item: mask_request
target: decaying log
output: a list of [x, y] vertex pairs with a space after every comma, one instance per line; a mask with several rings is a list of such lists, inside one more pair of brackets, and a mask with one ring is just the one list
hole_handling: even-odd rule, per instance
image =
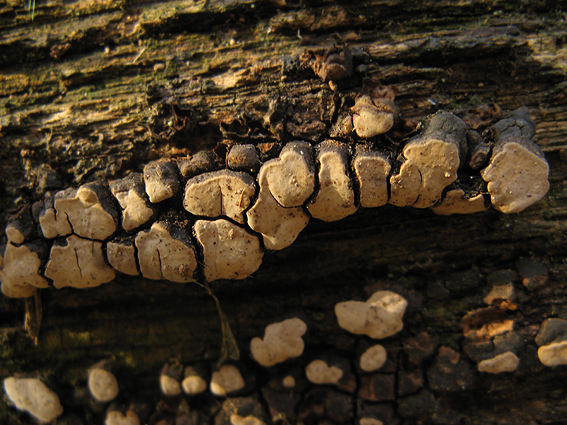
[[[404, 146], [422, 146], [428, 134], [428, 117], [441, 110], [453, 113], [468, 125], [458, 156], [468, 170], [429, 197], [430, 209], [394, 206], [384, 201], [391, 193], [391, 180], [369, 189], [380, 196], [334, 222], [313, 219], [286, 249], [263, 251], [262, 266], [247, 279], [214, 281], [204, 288], [195, 283], [154, 280], [166, 276], [161, 268], [145, 273], [132, 263], [121, 266], [132, 273], [101, 276], [95, 289], [49, 288], [61, 271], [37, 276], [38, 295], [25, 300], [0, 297], [1, 334], [0, 377], [40, 378], [59, 398], [63, 411], [56, 423], [115, 423], [124, 418], [142, 418], [142, 423], [383, 423], [486, 424], [506, 421], [517, 424], [562, 422], [566, 416], [566, 367], [557, 359], [566, 345], [565, 246], [567, 111], [565, 104], [566, 29], [559, 5], [541, 3], [514, 5], [495, 0], [477, 3], [427, 2], [411, 5], [383, 1], [349, 4], [266, 2], [133, 2], [36, 3], [33, 21], [23, 2], [0, 4], [0, 131], [1, 229], [24, 206], [41, 200], [54, 236], [72, 233], [49, 209], [66, 202], [105, 217], [104, 231], [113, 234], [113, 225], [124, 229], [112, 249], [87, 226], [82, 237], [93, 239], [81, 249], [113, 271], [103, 258], [121, 258], [137, 246], [136, 234], [167, 231], [167, 225], [183, 223], [175, 203], [156, 209], [143, 192], [143, 178], [171, 174], [167, 164], [176, 163], [183, 182], [226, 168], [275, 180], [259, 166], [280, 157], [282, 147], [297, 140], [313, 146], [317, 171], [324, 153], [350, 156], [356, 207], [361, 204], [366, 160], [388, 177], [403, 176], [404, 165], [414, 160]], [[492, 154], [523, 148], [526, 135], [517, 118], [502, 127], [491, 126], [525, 105], [536, 126], [534, 138], [542, 152], [528, 148], [522, 151], [530, 161], [549, 164], [549, 191], [541, 200], [518, 214], [502, 194], [495, 195], [480, 177]], [[338, 303], [366, 301], [377, 293], [392, 293], [406, 300], [401, 331], [378, 340], [342, 329], [334, 309]], [[251, 342], [277, 340], [266, 328], [293, 318], [305, 348], [280, 362], [255, 359]], [[32, 246], [20, 245], [38, 229], [12, 226], [0, 243], [13, 248], [9, 256], [33, 256], [48, 249], [40, 236]], [[110, 208], [91, 209], [105, 202], [97, 185], [119, 180], [109, 192], [137, 205], [129, 223]], [[3, 395], [0, 399], [0, 423], [34, 423]], [[466, 215], [443, 215], [460, 209], [484, 210], [490, 197], [498, 209]], [[250, 207], [243, 208], [226, 226], [250, 222]], [[116, 380], [120, 390], [114, 401], [101, 401], [112, 389]], [[510, 144], [508, 129], [520, 128], [518, 141]], [[9, 380], [10, 389], [24, 387], [21, 381]], [[312, 191], [323, 193], [318, 176]], [[218, 362], [240, 351], [240, 359]], [[381, 120], [369, 130], [365, 119]], [[23, 327], [23, 317], [38, 345]], [[166, 197], [168, 185], [155, 190]], [[68, 245], [58, 244], [60, 256]]]

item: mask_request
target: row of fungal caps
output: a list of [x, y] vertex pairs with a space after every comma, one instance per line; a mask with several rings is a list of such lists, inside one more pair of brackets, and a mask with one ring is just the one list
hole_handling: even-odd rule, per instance
[[[444, 112], [433, 115], [422, 133], [408, 141], [394, 163], [385, 152], [367, 145], [357, 145], [350, 163], [351, 148], [345, 143], [327, 139], [314, 148], [307, 142], [292, 142], [285, 145], [277, 157], [260, 164], [254, 145], [234, 145], [227, 155], [227, 169], [206, 172], [206, 167], [199, 163], [199, 157], [157, 161], [145, 166], [143, 174], [135, 173], [107, 184], [96, 182], [58, 192], [24, 209], [9, 221], [6, 231], [8, 241], [0, 274], [3, 293], [10, 297], [31, 297], [38, 288], [70, 286], [80, 288], [94, 287], [115, 279], [116, 272], [175, 282], [190, 282], [201, 276], [207, 281], [222, 279], [243, 279], [259, 269], [265, 249], [278, 250], [290, 246], [312, 217], [326, 221], [339, 220], [354, 213], [358, 207], [373, 208], [389, 203], [398, 206], [428, 207], [441, 214], [474, 213], [488, 209], [479, 184], [475, 194], [459, 182], [458, 169], [466, 167], [469, 174], [476, 169], [485, 182], [494, 208], [507, 214], [521, 211], [544, 196], [548, 189], [548, 164], [532, 138], [536, 128], [524, 108], [495, 124], [489, 131], [492, 141], [485, 141], [455, 114]], [[182, 192], [179, 175], [188, 179]]]

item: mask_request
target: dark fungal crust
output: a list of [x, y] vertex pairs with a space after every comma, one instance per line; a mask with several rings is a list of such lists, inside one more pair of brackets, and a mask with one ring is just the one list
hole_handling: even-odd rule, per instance
[[[223, 162], [217, 154], [202, 152], [184, 159], [155, 161], [145, 166], [143, 174], [135, 173], [109, 184], [97, 182], [47, 195], [44, 200], [24, 209], [9, 221], [6, 231], [8, 241], [1, 273], [3, 294], [13, 297], [31, 297], [37, 288], [70, 286], [91, 287], [112, 281], [117, 272], [184, 283], [196, 280], [242, 279], [251, 275], [260, 265], [264, 250], [280, 250], [290, 245], [312, 217], [327, 221], [338, 220], [355, 212], [358, 207], [377, 207], [387, 202], [400, 206], [429, 207], [442, 214], [479, 212], [485, 209], [484, 185], [459, 185], [459, 175], [479, 180], [477, 168], [488, 146], [494, 145], [491, 161], [479, 174], [488, 182], [488, 190], [495, 208], [503, 212], [518, 212], [540, 199], [549, 188], [547, 163], [532, 139], [535, 127], [524, 107], [496, 123], [481, 135], [458, 116], [449, 112], [439, 112], [423, 120], [422, 133], [397, 146], [398, 156], [394, 162], [376, 138], [353, 148], [337, 140], [327, 140], [315, 146], [303, 141], [290, 142], [281, 149], [259, 149], [250, 144], [231, 145], [226, 152], [228, 169], [220, 170]], [[395, 91], [376, 86], [366, 91], [376, 97], [393, 98]], [[476, 122], [470, 110], [466, 112], [466, 122]], [[19, 271], [24, 266], [28, 274]]]

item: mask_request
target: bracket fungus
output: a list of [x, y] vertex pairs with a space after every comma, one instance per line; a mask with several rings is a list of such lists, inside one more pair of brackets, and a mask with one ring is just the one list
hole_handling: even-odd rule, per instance
[[493, 135], [495, 143], [489, 165], [481, 171], [481, 176], [488, 184], [488, 189], [493, 206], [498, 210], [505, 213], [513, 213], [521, 211], [541, 199], [549, 189], [549, 166], [538, 146], [532, 141], [535, 131], [535, 124], [528, 115], [528, 109], [524, 107], [514, 112], [507, 118], [496, 123], [490, 130]]
[[203, 258], [205, 278], [209, 281], [220, 279], [243, 279], [249, 276], [258, 269], [262, 262], [263, 254], [258, 237], [249, 233], [244, 229], [224, 219], [212, 221], [198, 220], [194, 226], [195, 237], [203, 247]]
[[387, 359], [387, 353], [385, 348], [381, 344], [377, 344], [370, 347], [361, 355], [359, 363], [360, 369], [366, 372], [371, 372], [375, 371], [379, 369], [383, 366]]
[[466, 123], [454, 114], [446, 112], [441, 112], [432, 116], [425, 126], [425, 131], [420, 135], [409, 140], [404, 147], [399, 159], [400, 165], [399, 172], [391, 177], [391, 197], [389, 202], [398, 206], [410, 205], [417, 208], [424, 208], [433, 206], [441, 197], [444, 188], [457, 180], [457, 171], [463, 158], [467, 155], [466, 131], [467, 127]]
[[119, 392], [119, 387], [117, 379], [113, 373], [100, 367], [95, 367], [90, 370], [88, 378], [88, 387], [91, 394], [98, 402], [108, 402], [114, 400], [117, 396]]
[[20, 410], [26, 411], [41, 422], [50, 422], [54, 420], [63, 413], [63, 408], [60, 403], [59, 397], [41, 381], [35, 378], [21, 378], [9, 377], [4, 380], [4, 390], [9, 400]]
[[57, 288], [67, 287], [84, 288], [95, 287], [111, 281], [115, 279], [116, 273], [114, 269], [107, 265], [104, 256], [101, 242], [84, 239], [72, 234], [63, 241], [57, 240], [52, 246], [48, 262], [45, 269], [45, 276], [53, 281], [53, 285]]
[[213, 172], [199, 175], [189, 180], [186, 185], [183, 203], [184, 208], [189, 212], [197, 216], [201, 216], [213, 218], [224, 216], [234, 220], [242, 224], [244, 221], [243, 212], [248, 208], [256, 190], [255, 180], [249, 175], [245, 173], [228, 170], [221, 170]]
[[317, 146], [317, 159], [319, 163], [319, 171], [318, 176], [319, 184], [319, 188], [314, 198], [307, 204], [307, 208], [312, 217], [320, 219], [324, 221], [334, 221], [339, 220], [356, 212], [358, 208], [355, 204], [355, 196], [351, 179], [349, 175], [348, 163], [349, 161], [349, 150], [346, 144], [327, 140]]
[[354, 334], [363, 334], [375, 339], [382, 339], [394, 335], [403, 329], [403, 315], [407, 306], [407, 300], [400, 295], [390, 291], [377, 291], [366, 302], [354, 301], [348, 301], [339, 303], [335, 305], [335, 311], [338, 321], [340, 327]]
[[478, 364], [478, 370], [481, 372], [493, 373], [493, 374], [505, 372], [510, 372], [516, 370], [519, 364], [519, 358], [512, 352], [508, 351], [508, 352], [503, 353], [496, 356], [494, 358], [483, 360]]
[[352, 123], [354, 130], [359, 137], [364, 138], [370, 138], [388, 132], [394, 125], [398, 118], [399, 110], [393, 101], [396, 93], [391, 87], [384, 87], [377, 90], [373, 90], [371, 95], [363, 94], [356, 97], [355, 104], [351, 109], [353, 114], [352, 119]]
[[145, 224], [155, 216], [156, 212], [147, 199], [147, 196], [145, 192], [143, 179], [141, 173], [133, 173], [122, 179], [110, 182], [110, 189], [122, 209], [122, 227], [127, 232], [134, 230]]
[[210, 391], [216, 396], [223, 397], [228, 396], [245, 388], [245, 382], [239, 369], [233, 365], [228, 364], [223, 366], [217, 371], [213, 372], [210, 384]]
[[307, 329], [305, 322], [298, 318], [292, 318], [280, 322], [271, 324], [266, 327], [265, 333], [263, 339], [256, 337], [251, 340], [250, 347], [252, 356], [261, 366], [269, 367], [287, 360], [302, 355], [304, 348], [304, 343], [302, 337], [305, 333]]
[[177, 166], [173, 160], [160, 160], [158, 161], [150, 162], [144, 167], [143, 174], [146, 192], [149, 198], [152, 203], [159, 203], [174, 196], [179, 191], [180, 187], [179, 181], [177, 175]]
[[176, 282], [190, 282], [194, 280], [193, 276], [197, 265], [195, 254], [195, 250], [191, 242], [190, 234], [186, 229], [176, 228], [163, 222], [155, 222], [149, 231], [139, 232], [135, 239], [135, 244], [138, 251], [138, 257], [141, 271], [143, 276], [148, 278], [157, 280], [164, 279]]
[[541, 325], [540, 329], [535, 338], [535, 342], [539, 347], [537, 354], [542, 364], [549, 367], [563, 365], [567, 365], [567, 320], [555, 318], [551, 318], [545, 320]]
[[343, 376], [344, 373], [343, 370], [333, 365], [329, 366], [326, 362], [320, 359], [316, 359], [309, 363], [306, 368], [305, 372], [308, 379], [311, 382], [318, 385], [329, 384], [337, 385]]

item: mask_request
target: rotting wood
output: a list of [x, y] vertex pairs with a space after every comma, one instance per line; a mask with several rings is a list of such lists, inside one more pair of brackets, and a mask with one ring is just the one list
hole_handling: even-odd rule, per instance
[[[336, 319], [329, 313], [336, 302], [367, 297], [364, 286], [409, 291], [421, 306], [407, 313], [404, 333], [387, 348], [398, 352], [425, 328], [439, 343], [461, 353], [472, 352], [458, 325], [467, 312], [481, 307], [495, 270], [520, 270], [531, 257], [548, 268], [546, 283], [533, 290], [524, 289], [519, 278], [514, 279], [521, 309], [505, 313], [514, 317], [523, 337], [532, 342], [543, 317], [563, 317], [565, 229], [565, 27], [555, 6], [527, 6], [521, 11], [500, 1], [473, 5], [452, 5], [447, 2], [424, 3], [405, 11], [387, 1], [353, 7], [316, 5], [307, 10], [258, 2], [233, 4], [141, 3], [118, 10], [116, 5], [83, 3], [70, 7], [52, 4], [38, 5], [33, 28], [26, 24], [24, 6], [4, 6], [3, 21], [1, 104], [3, 220], [21, 205], [49, 189], [122, 176], [155, 158], [183, 155], [226, 139], [270, 142], [297, 138], [313, 141], [332, 123], [334, 92], [308, 69], [295, 68], [283, 57], [332, 45], [331, 34], [337, 31], [352, 45], [356, 75], [373, 75], [399, 88], [396, 100], [402, 117], [410, 120], [440, 109], [465, 108], [492, 101], [508, 111], [526, 104], [537, 123], [536, 138], [551, 164], [551, 190], [545, 199], [520, 215], [502, 216], [490, 213], [466, 217], [439, 217], [423, 212], [384, 207], [374, 212], [362, 211], [335, 224], [311, 222], [292, 247], [268, 257], [253, 280], [214, 287], [242, 349], [269, 324], [293, 312], [309, 311], [314, 329], [308, 334], [313, 347], [354, 351], [354, 338], [337, 333]], [[85, 370], [101, 358], [118, 353], [125, 364], [121, 381], [155, 403], [159, 368], [172, 356], [185, 363], [218, 356], [220, 328], [213, 300], [196, 287], [157, 283], [136, 278], [83, 293], [67, 290], [42, 293], [44, 319], [37, 349], [22, 331], [23, 304], [1, 298], [3, 325], [2, 375], [39, 370], [60, 375], [67, 389], [86, 386]], [[484, 377], [476, 390], [465, 394], [435, 393], [438, 417], [465, 414], [471, 423], [488, 423], [502, 418], [519, 423], [554, 421], [565, 417], [563, 368], [549, 369], [525, 360], [533, 357], [534, 342], [528, 344], [522, 372], [505, 377]], [[345, 104], [352, 106], [361, 83], [357, 77], [338, 84]], [[7, 409], [7, 421], [26, 417]], [[364, 402], [360, 413], [377, 405]], [[85, 415], [86, 409], [79, 402], [75, 410]], [[22, 58], [21, 64], [12, 65], [14, 56]], [[186, 29], [194, 22], [200, 22], [192, 32]]]

